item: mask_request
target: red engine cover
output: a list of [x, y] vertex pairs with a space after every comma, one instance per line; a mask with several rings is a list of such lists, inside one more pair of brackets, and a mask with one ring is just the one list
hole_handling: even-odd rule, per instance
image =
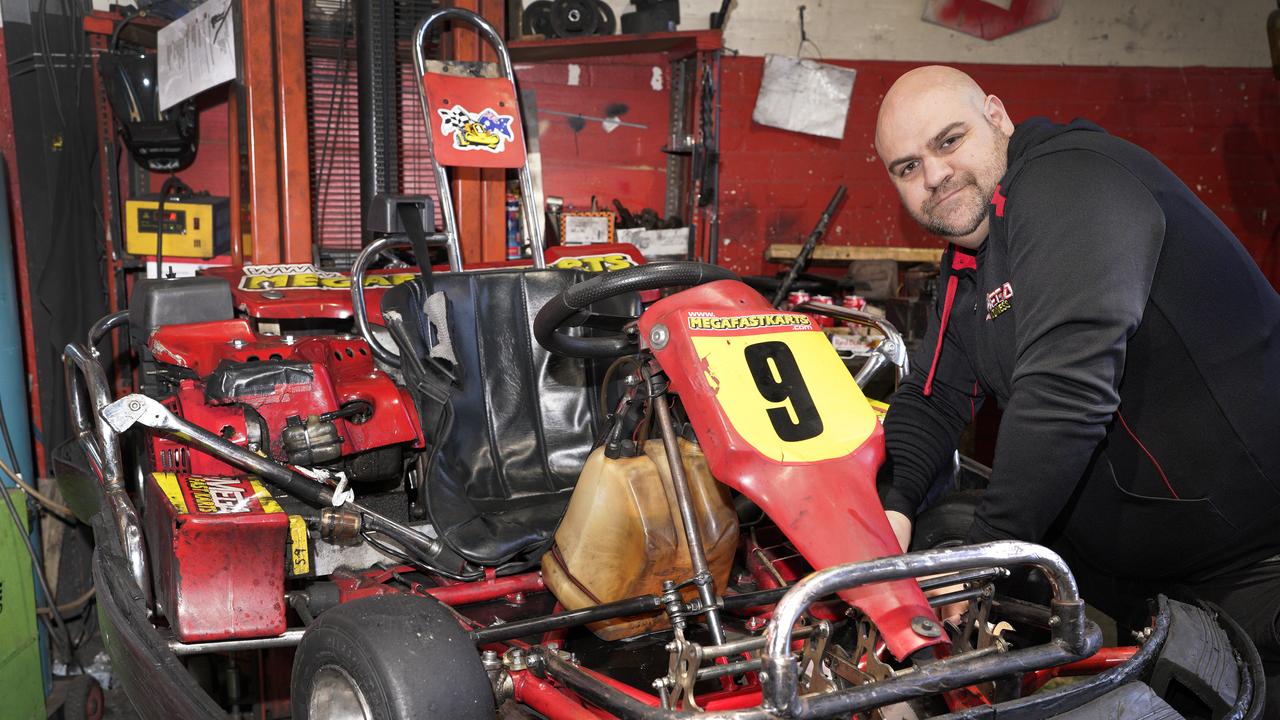
[[[643, 338], [651, 338], [655, 326], [665, 325], [668, 342], [652, 349], [684, 406], [716, 478], [746, 495], [767, 513], [815, 569], [899, 554], [899, 548], [878, 498], [874, 481], [884, 455], [883, 432], [869, 404], [823, 334], [807, 315], [779, 312], [748, 286], [736, 281], [718, 281], [675, 294], [652, 305], [639, 320]], [[904, 580], [853, 588], [839, 594], [869, 616], [879, 628], [891, 652], [899, 658], [944, 640], [920, 636], [911, 627], [914, 617], [937, 618], [915, 581]]]
[[[310, 363], [312, 382], [278, 386], [270, 393], [238, 397], [236, 401], [253, 407], [263, 416], [271, 433], [271, 455], [282, 458], [281, 431], [290, 416], [306, 417], [334, 411], [348, 402], [363, 401], [373, 405], [373, 414], [367, 422], [356, 424], [341, 418], [334, 421], [343, 440], [342, 454], [352, 454], [392, 444], [410, 443], [419, 448], [424, 443], [410, 393], [376, 367], [370, 350], [364, 340], [350, 336], [266, 336], [253, 333], [244, 319], [165, 326], [154, 332], [148, 344], [157, 361], [189, 369], [204, 379], [223, 361], [293, 360]], [[174, 409], [189, 420], [216, 433], [225, 425], [229, 408], [205, 405], [203, 383], [182, 381], [177, 394], [180, 407]], [[243, 442], [243, 417], [232, 427], [242, 434], [237, 442]], [[209, 458], [216, 468], [226, 468], [219, 461]], [[192, 472], [200, 472], [193, 463]]]

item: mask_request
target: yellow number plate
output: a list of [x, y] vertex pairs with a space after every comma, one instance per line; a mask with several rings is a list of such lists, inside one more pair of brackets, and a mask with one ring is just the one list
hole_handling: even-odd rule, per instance
[[809, 330], [733, 336], [717, 335], [693, 335], [692, 342], [705, 367], [706, 379], [716, 394], [716, 398], [736, 432], [763, 455], [777, 462], [819, 462], [847, 456], [863, 444], [875, 429], [876, 417], [862, 392], [822, 332]]

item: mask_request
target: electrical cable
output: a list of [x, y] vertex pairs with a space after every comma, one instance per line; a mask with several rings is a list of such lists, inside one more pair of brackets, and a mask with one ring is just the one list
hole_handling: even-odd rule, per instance
[[[90, 587], [84, 594], [71, 601], [57, 605], [57, 611], [65, 615], [73, 613], [79, 610], [90, 602], [96, 595], [96, 587]], [[36, 608], [36, 612], [45, 615], [52, 615], [52, 609], [48, 607], [43, 606]]]
[[[0, 486], [0, 494], [15, 524], [15, 528], [22, 537], [31, 560], [34, 573], [44, 595], [50, 603], [56, 603], [56, 597], [51, 590], [38, 554], [32, 544], [30, 534], [24, 530], [24, 523], [13, 502], [7, 489]], [[65, 642], [68, 665], [73, 662], [83, 671], [83, 665], [80, 661], [63, 616], [58, 610], [56, 605], [53, 605], [51, 615]], [[3, 407], [0, 403], [0, 431], [11, 462], [18, 465], [18, 458], [7, 424]], [[56, 633], [50, 632], [50, 638], [56, 637]]]
[[5, 463], [0, 459], [0, 471], [10, 479], [30, 497], [59, 518], [73, 524], [77, 522], [74, 514], [69, 507], [45, 495], [27, 483]]
[[65, 129], [67, 124], [61, 104], [61, 95], [56, 72], [53, 66], [53, 61], [47, 28], [48, 20], [47, 4], [48, 0], [41, 0], [37, 10], [40, 20], [40, 27], [39, 36], [45, 67], [48, 72], [51, 88], [53, 92], [53, 101], [59, 120], [61, 128]]
[[[55, 599], [50, 589], [41, 563], [29, 535], [24, 528], [21, 516], [14, 504], [7, 489], [0, 489], [0, 493], [12, 519], [19, 535], [23, 538], [24, 544], [31, 559], [33, 569], [42, 592], [46, 598]], [[65, 644], [66, 654], [69, 661], [73, 661], [83, 669], [63, 616], [58, 610], [57, 606], [53, 606], [51, 613], [57, 632], [50, 628], [50, 638], [61, 636]]]
[[599, 417], [604, 418], [608, 416], [608, 388], [613, 379], [613, 376], [622, 365], [629, 362], [639, 369], [641, 365], [640, 361], [634, 356], [627, 355], [616, 358], [608, 367], [602, 377], [600, 393], [598, 400]]

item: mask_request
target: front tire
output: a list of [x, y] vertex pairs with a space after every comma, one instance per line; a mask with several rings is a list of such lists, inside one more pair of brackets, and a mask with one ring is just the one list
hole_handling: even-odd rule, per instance
[[328, 610], [307, 628], [295, 656], [292, 678], [292, 712], [298, 720], [408, 720], [412, 718], [435, 717], [463, 720], [491, 720], [495, 714], [493, 690], [473, 642], [450, 612], [436, 600], [406, 593], [359, 599]]

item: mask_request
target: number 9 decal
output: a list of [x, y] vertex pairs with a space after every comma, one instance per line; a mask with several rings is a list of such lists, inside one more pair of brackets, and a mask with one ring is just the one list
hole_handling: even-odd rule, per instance
[[825, 336], [817, 330], [790, 331], [735, 335], [694, 334], [691, 338], [696, 353], [704, 365], [704, 378], [728, 424], [745, 442], [761, 454], [777, 462], [818, 462], [843, 457], [857, 450], [876, 430], [875, 414]]
[[767, 414], [779, 438], [788, 442], [796, 442], [816, 437], [822, 433], [823, 423], [792, 351], [784, 342], [768, 341], [749, 345], [745, 349], [745, 359], [762, 397], [772, 403], [785, 404], [767, 409]]

